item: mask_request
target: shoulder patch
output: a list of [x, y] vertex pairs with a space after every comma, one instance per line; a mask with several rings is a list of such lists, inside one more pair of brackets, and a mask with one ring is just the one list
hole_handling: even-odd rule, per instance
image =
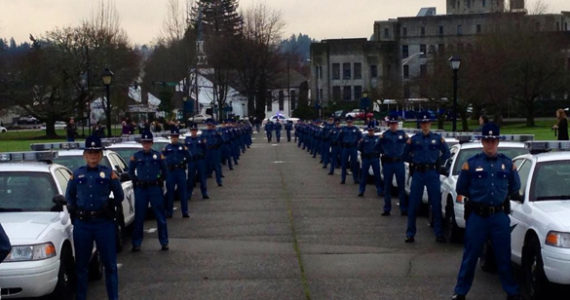
[[517, 170], [515, 165], [513, 163], [512, 165], [512, 170], [515, 171]]
[[135, 159], [134, 155], [130, 157], [130, 161], [135, 161]]
[[119, 179], [118, 175], [113, 171], [111, 173], [111, 179], [116, 180], [114, 179]]
[[468, 171], [469, 170], [469, 166], [468, 162], [465, 162], [462, 166], [462, 170]]
[[74, 178], [73, 173], [70, 177], [70, 180], [73, 180]]
[[443, 143], [445, 143], [445, 140], [442, 136], [441, 141]]
[[160, 157], [162, 158], [160, 159], [163, 159], [164, 161], [165, 157], [162, 153]]
[[406, 142], [407, 144], [411, 144], [412, 142], [411, 138], [409, 138]]

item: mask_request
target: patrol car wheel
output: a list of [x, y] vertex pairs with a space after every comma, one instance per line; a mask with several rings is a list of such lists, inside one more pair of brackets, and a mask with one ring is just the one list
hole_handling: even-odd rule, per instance
[[444, 227], [447, 238], [450, 242], [454, 242], [459, 243], [463, 241], [463, 229], [459, 228], [456, 222], [454, 209], [452, 200], [448, 199], [445, 211]]
[[536, 237], [531, 237], [525, 244], [523, 248], [522, 266], [523, 274], [523, 285], [530, 299], [545, 299], [547, 290], [548, 281], [545, 275], [540, 245]]
[[60, 265], [58, 275], [58, 280], [55, 288], [51, 296], [54, 299], [61, 299], [70, 300], [74, 298], [75, 286], [75, 265], [73, 256], [69, 247], [65, 246], [62, 250], [60, 258]]
[[97, 251], [98, 252], [94, 253], [93, 257], [90, 262], [88, 273], [90, 281], [91, 280], [100, 280], [103, 276], [103, 267], [99, 252]]

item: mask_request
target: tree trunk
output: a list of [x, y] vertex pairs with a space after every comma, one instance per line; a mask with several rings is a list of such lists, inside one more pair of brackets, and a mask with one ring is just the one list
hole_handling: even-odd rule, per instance
[[58, 138], [58, 137], [55, 130], [55, 120], [51, 119], [50, 120], [46, 120], [46, 137], [51, 139], [55, 139]]
[[531, 101], [526, 101], [526, 113], [527, 111], [526, 118], [526, 126], [529, 127], [533, 127], [535, 126], [534, 113], [534, 101], [530, 100]]

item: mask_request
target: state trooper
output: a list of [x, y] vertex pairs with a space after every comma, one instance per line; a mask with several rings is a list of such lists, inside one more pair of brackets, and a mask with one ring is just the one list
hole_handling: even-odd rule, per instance
[[[77, 299], [86, 299], [89, 263], [93, 249], [93, 242], [95, 242], [105, 270], [105, 280], [108, 299], [118, 299], [118, 279], [116, 249], [116, 242], [115, 207], [121, 204], [124, 194], [119, 178], [110, 168], [100, 164], [103, 157], [103, 149], [100, 138], [91, 136], [86, 139], [83, 157], [86, 164], [73, 172], [66, 190], [67, 208], [70, 213], [74, 227], [73, 232], [73, 238], [75, 253], [75, 260], [77, 283]], [[111, 191], [114, 198], [109, 198]]]
[[272, 124], [271, 120], [268, 120], [266, 124], [265, 125], [264, 129], [265, 129], [268, 142], [269, 144], [272, 140], [273, 122]]
[[383, 189], [381, 180], [379, 160], [380, 152], [380, 147], [379, 138], [374, 134], [375, 128], [373, 124], [369, 124], [367, 129], [368, 134], [361, 138], [361, 139], [358, 143], [358, 149], [361, 153], [361, 158], [362, 164], [358, 197], [363, 197], [365, 190], [369, 167], [372, 167], [374, 176], [374, 181], [378, 196], [383, 195]]
[[190, 154], [187, 147], [179, 142], [179, 128], [173, 127], [170, 134], [171, 143], [164, 147], [162, 153], [166, 160], [168, 171], [166, 182], [167, 192], [166, 215], [167, 218], [171, 218], [173, 214], [173, 205], [176, 191], [178, 191], [182, 216], [185, 218], [189, 218], [188, 207], [187, 182], [186, 173], [187, 163], [190, 158]]
[[293, 128], [293, 122], [289, 120], [288, 120], [285, 125], [285, 127], [287, 139], [288, 142], [291, 142], [291, 131]]
[[400, 206], [400, 211], [401, 215], [407, 215], [408, 204], [406, 200], [405, 189], [405, 169], [403, 157], [404, 151], [408, 137], [403, 130], [398, 130], [398, 120], [396, 115], [391, 115], [388, 120], [389, 129], [382, 133], [380, 137], [380, 142], [382, 154], [381, 160], [382, 164], [382, 169], [384, 180], [384, 189], [386, 192], [384, 195], [385, 204], [384, 204], [382, 216], [389, 216], [391, 211], [391, 195], [390, 193], [393, 175], [396, 177], [397, 186]]
[[275, 135], [276, 137], [277, 143], [280, 143], [281, 134], [282, 126], [282, 125], [279, 120], [280, 119], [276, 119], [276, 121], [273, 127], [275, 131]]
[[215, 172], [216, 180], [218, 186], [222, 186], [222, 179], [220, 147], [222, 143], [221, 135], [216, 131], [216, 127], [214, 119], [208, 119], [206, 123], [207, 125], [207, 129], [202, 131], [201, 135], [206, 143], [206, 166], [207, 170], [206, 173], [209, 178], [212, 174], [212, 172]]
[[358, 142], [362, 137], [362, 133], [357, 127], [353, 126], [353, 119], [350, 115], [346, 119], [347, 125], [341, 128], [339, 135], [339, 141], [342, 147], [341, 162], [342, 169], [341, 174], [341, 184], [345, 184], [345, 182], [347, 171], [346, 172], [347, 165], [350, 158], [350, 162], [353, 179], [355, 184], [359, 184], [358, 173], [357, 151], [356, 147]]
[[188, 183], [189, 195], [191, 197], [195, 184], [197, 178], [200, 182], [200, 188], [203, 199], [210, 199], [207, 192], [206, 163], [205, 157], [206, 149], [206, 142], [203, 137], [199, 137], [197, 134], [198, 129], [195, 123], [190, 129], [191, 136], [185, 139], [185, 144], [188, 148], [190, 154], [190, 158], [188, 162]]
[[333, 175], [334, 171], [338, 164], [340, 160], [340, 156], [342, 149], [341, 145], [339, 141], [339, 136], [341, 128], [340, 125], [340, 119], [335, 118], [334, 123], [335, 121], [334, 127], [332, 127], [329, 133], [331, 147], [331, 151], [329, 159], [330, 163], [329, 175]]
[[[321, 121], [320, 119], [316, 119], [313, 124], [312, 129], [312, 138], [311, 153], [313, 158], [316, 158], [317, 153], [320, 154], [321, 152], [321, 133], [322, 135]], [[322, 164], [322, 159], [321, 162]]]
[[169, 249], [168, 244], [167, 222], [166, 222], [164, 202], [162, 187], [168, 172], [166, 164], [165, 157], [159, 152], [152, 149], [153, 139], [152, 132], [149, 131], [142, 133], [140, 141], [144, 149], [131, 156], [129, 164], [129, 174], [133, 181], [135, 196], [135, 218], [133, 226], [132, 241], [132, 252], [136, 252], [140, 251], [143, 238], [143, 229], [144, 221], [149, 202], [156, 218], [158, 231], [158, 238], [161, 245], [161, 250], [165, 251]]
[[221, 128], [220, 126], [217, 130], [221, 138], [221, 150], [220, 148], [221, 156], [221, 163], [225, 165], [227, 164], [229, 169], [233, 171], [232, 158], [231, 138], [230, 127], [230, 121], [228, 118], [223, 124]]
[[331, 135], [331, 129], [334, 127], [333, 116], [330, 116], [322, 129], [321, 138], [321, 156], [323, 164], [323, 169], [326, 169], [330, 161]]
[[465, 204], [465, 216], [466, 223], [464, 253], [455, 288], [455, 294], [452, 299], [459, 300], [464, 299], [473, 282], [476, 265], [483, 246], [487, 240], [491, 240], [502, 286], [508, 295], [507, 299], [521, 299], [519, 288], [512, 275], [511, 264], [511, 234], [509, 214], [510, 210], [510, 202], [508, 195], [515, 199], [520, 199], [519, 189], [521, 185], [519, 176], [510, 158], [497, 152], [500, 136], [499, 127], [493, 123], [486, 123], [482, 129], [482, 139], [483, 151], [467, 160], [463, 165], [456, 186], [457, 195], [462, 195], [468, 199]]
[[415, 241], [416, 227], [416, 216], [423, 194], [424, 186], [427, 188], [429, 200], [432, 210], [435, 236], [438, 243], [445, 243], [446, 239], [443, 235], [441, 217], [441, 202], [440, 183], [438, 170], [439, 164], [450, 157], [450, 151], [445, 141], [441, 136], [430, 131], [432, 121], [427, 113], [421, 113], [418, 120], [421, 124], [421, 132], [417, 133], [407, 141], [404, 152], [404, 157], [410, 164], [410, 175], [413, 171], [408, 210], [408, 218], [406, 236], [406, 243], [412, 243]]

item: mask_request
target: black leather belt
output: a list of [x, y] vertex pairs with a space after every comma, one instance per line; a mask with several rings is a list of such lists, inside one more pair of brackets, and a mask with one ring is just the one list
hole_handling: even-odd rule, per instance
[[402, 158], [398, 157], [392, 157], [382, 156], [381, 160], [382, 160], [383, 163], [390, 163], [401, 162], [403, 161]]
[[365, 159], [371, 159], [378, 158], [379, 156], [379, 154], [375, 153], [368, 153], [366, 154], [361, 154], [361, 157]]
[[186, 164], [184, 163], [180, 163], [182, 164], [177, 164], [169, 165], [169, 170], [174, 171], [172, 170], [179, 169], [186, 169]]
[[342, 147], [347, 148], [351, 148], [355, 147], [355, 145], [350, 143], [342, 143]]
[[191, 161], [195, 162], [196, 161], [204, 159], [204, 156], [202, 155], [197, 155], [192, 157]]
[[494, 206], [492, 205], [470, 201], [466, 202], [468, 203], [466, 204], [470, 206], [471, 212], [472, 212], [482, 217], [488, 217], [500, 212], [504, 212], [505, 211], [505, 207], [503, 204]]
[[437, 168], [436, 164], [418, 164], [414, 163], [413, 166], [414, 171], [423, 172], [425, 172], [431, 170], [436, 170]]
[[78, 210], [77, 213], [77, 218], [80, 220], [85, 222], [90, 221], [97, 219], [107, 218], [106, 217], [105, 211], [101, 210], [96, 211], [82, 210]]
[[135, 187], [140, 188], [146, 188], [156, 186], [161, 186], [161, 182], [158, 180], [154, 181], [136, 181], [135, 186]]

